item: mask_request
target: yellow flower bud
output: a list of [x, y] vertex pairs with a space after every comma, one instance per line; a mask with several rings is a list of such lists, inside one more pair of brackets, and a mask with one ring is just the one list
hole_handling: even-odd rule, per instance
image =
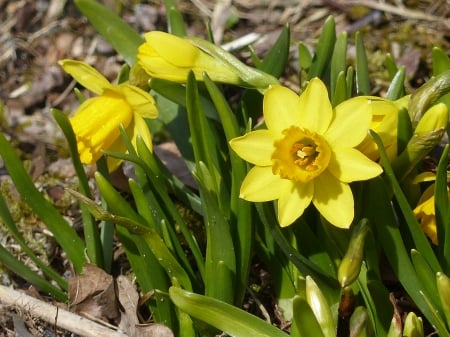
[[423, 337], [424, 335], [423, 324], [421, 318], [416, 316], [413, 312], [409, 312], [405, 320], [402, 336], [407, 337]]
[[277, 84], [278, 82], [275, 78], [256, 69], [251, 68], [245, 65], [233, 56], [222, 49], [207, 41], [193, 38], [181, 38], [167, 33], [156, 31], [152, 31], [144, 35], [146, 41], [139, 47], [138, 54], [138, 63], [151, 77], [158, 78], [180, 83], [186, 82], [189, 71], [193, 71], [197, 80], [202, 80], [205, 72], [214, 81], [224, 83], [255, 87], [259, 89], [265, 89], [271, 84]]

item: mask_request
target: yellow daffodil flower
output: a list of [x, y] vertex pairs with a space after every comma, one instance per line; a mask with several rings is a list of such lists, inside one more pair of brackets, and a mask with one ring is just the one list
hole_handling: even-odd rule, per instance
[[[136, 87], [126, 83], [118, 85], [113, 85], [102, 75], [92, 67], [83, 62], [72, 60], [63, 60], [59, 62], [63, 69], [83, 86], [99, 96], [88, 99], [82, 103], [70, 121], [77, 140], [78, 151], [80, 155], [81, 162], [87, 164], [93, 164], [101, 157], [103, 149], [118, 152], [125, 152], [126, 150], [120, 136], [119, 125], [123, 125], [134, 146], [138, 135], [142, 137], [148, 147], [152, 149], [151, 135], [144, 118], [157, 118], [158, 112], [153, 97], [148, 93]], [[108, 157], [108, 166], [111, 171], [117, 167], [121, 161]]]
[[189, 73], [192, 70], [197, 80], [203, 80], [203, 73], [207, 73], [213, 81], [218, 82], [254, 87], [260, 89], [266, 89], [269, 85], [279, 83], [275, 78], [261, 71], [247, 66], [241, 62], [232, 55], [223, 50], [219, 47], [205, 40], [188, 37], [182, 38], [166, 33], [158, 31], [154, 31], [144, 34], [145, 41], [139, 48], [138, 53], [138, 63], [151, 77], [158, 78], [180, 83], [185, 83]]
[[355, 148], [365, 138], [372, 119], [371, 110], [371, 99], [366, 97], [356, 97], [343, 102], [333, 109], [329, 100], [326, 87], [320, 79], [314, 77], [300, 97], [290, 89], [280, 86], [272, 86], [265, 94], [263, 104], [265, 122], [268, 129], [253, 131], [230, 141], [230, 146], [243, 159], [255, 165], [249, 172], [242, 184], [240, 194], [243, 199], [255, 202], [278, 200], [278, 220], [281, 226], [288, 226], [301, 216], [311, 202], [327, 221], [338, 227], [348, 228], [354, 217], [354, 201], [349, 182], [366, 180], [381, 174], [382, 168]]

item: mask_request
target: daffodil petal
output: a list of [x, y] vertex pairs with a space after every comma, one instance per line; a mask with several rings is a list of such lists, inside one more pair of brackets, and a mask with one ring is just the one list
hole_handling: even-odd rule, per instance
[[248, 173], [241, 186], [240, 197], [248, 201], [256, 202], [260, 202], [274, 200], [279, 198], [283, 187], [286, 183], [290, 183], [290, 181], [281, 179], [278, 175], [273, 175], [271, 167], [264, 167], [254, 166]]
[[281, 132], [292, 125], [296, 125], [300, 126], [299, 111], [299, 96], [291, 90], [285, 87], [274, 85], [269, 88], [265, 94], [263, 104], [264, 115], [267, 128], [275, 133], [281, 134]]
[[381, 174], [383, 170], [382, 170], [381, 166], [368, 158], [358, 150], [351, 148], [335, 149], [332, 155], [327, 169], [338, 179], [343, 182], [348, 182], [366, 180], [377, 176]]
[[151, 47], [152, 52], [151, 56], [154, 57], [158, 56], [174, 65], [178, 67], [193, 67], [200, 52], [198, 48], [194, 46], [190, 43], [183, 39], [171, 34], [159, 31], [154, 31], [144, 34], [147, 45]]
[[372, 119], [372, 111], [371, 100], [361, 96], [343, 102], [335, 108], [335, 116], [329, 128], [323, 136], [334, 146], [339, 147], [354, 147], [361, 143], [367, 135], [368, 130]]
[[274, 150], [274, 133], [269, 130], [257, 130], [233, 139], [230, 142], [231, 148], [243, 159], [255, 165], [262, 166], [268, 166], [272, 164], [271, 157]]
[[314, 180], [314, 195], [312, 201], [314, 205], [323, 217], [329, 222], [335, 226], [341, 228], [348, 228], [353, 220], [354, 216], [354, 201], [351, 189], [347, 183], [341, 182], [330, 173], [326, 171]]
[[278, 220], [281, 227], [287, 226], [291, 224], [302, 215], [304, 211], [310, 204], [314, 193], [314, 185], [312, 182], [306, 183], [296, 183], [290, 180], [285, 180], [290, 183], [284, 183], [278, 202]]
[[135, 114], [134, 117], [134, 122], [132, 126], [127, 131], [130, 136], [131, 141], [134, 147], [136, 147], [136, 139], [137, 137], [141, 137], [148, 148], [151, 152], [153, 149], [152, 139], [149, 128], [145, 120], [139, 115]]
[[80, 61], [66, 59], [58, 62], [67, 74], [71, 75], [79, 84], [96, 94], [101, 95], [104, 91], [104, 89], [109, 89], [113, 87], [111, 83], [100, 73], [95, 69], [86, 63]]
[[332, 119], [333, 115], [332, 107], [328, 97], [328, 92], [324, 83], [319, 78], [313, 78], [309, 83], [304, 92], [300, 96], [298, 110], [300, 120], [298, 126], [319, 134], [323, 134], [328, 128]]
[[127, 84], [119, 85], [119, 89], [125, 97], [126, 101], [131, 105], [134, 112], [142, 117], [153, 119], [158, 117], [158, 112], [153, 96], [147, 92], [135, 86]]

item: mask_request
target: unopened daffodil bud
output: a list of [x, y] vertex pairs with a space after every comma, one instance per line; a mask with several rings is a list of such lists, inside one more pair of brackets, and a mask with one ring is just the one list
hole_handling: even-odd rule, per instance
[[[104, 150], [119, 152], [126, 152], [126, 148], [121, 138], [119, 126], [123, 126], [130, 140], [135, 146], [137, 136], [142, 137], [147, 146], [152, 150], [152, 144], [150, 132], [144, 118], [157, 118], [158, 112], [153, 97], [145, 91], [128, 83], [113, 85], [102, 75], [89, 65], [83, 62], [72, 60], [63, 60], [59, 62], [63, 69], [82, 85], [99, 96], [85, 100], [79, 107], [70, 121], [76, 137], [78, 150], [81, 162], [85, 164], [94, 164], [102, 155]], [[108, 167], [111, 171], [118, 167], [120, 160], [108, 157]]]
[[436, 275], [436, 281], [438, 292], [442, 307], [447, 323], [448, 324], [450, 324], [450, 278], [442, 272], [438, 272]]
[[409, 312], [405, 320], [404, 325], [402, 337], [423, 337], [424, 335], [423, 323], [420, 317], [417, 317], [413, 312]]
[[306, 299], [314, 314], [318, 322], [325, 337], [334, 337], [336, 334], [336, 328], [329, 305], [325, 297], [320, 289], [313, 279], [309, 275], [306, 278]]
[[420, 161], [441, 141], [446, 129], [448, 121], [448, 109], [446, 105], [442, 103], [438, 103], [430, 108], [419, 121], [414, 131], [414, 133], [407, 145], [405, 150], [393, 161], [392, 166], [399, 180], [403, 180]]
[[279, 83], [276, 79], [270, 75], [258, 70], [245, 65], [232, 55], [219, 47], [205, 40], [191, 37], [181, 38], [167, 33], [155, 31], [144, 34], [145, 42], [139, 47], [138, 54], [138, 63], [151, 77], [158, 78], [180, 83], [186, 82], [189, 71], [193, 71], [197, 80], [202, 80], [205, 72], [214, 82], [226, 83], [256, 88], [263, 90], [267, 89], [269, 85]]
[[424, 114], [428, 113], [427, 110], [441, 97], [450, 91], [450, 70], [447, 70], [429, 80], [416, 91], [411, 97], [409, 104], [409, 110], [411, 119], [414, 125]]
[[364, 218], [354, 226], [347, 251], [342, 260], [339, 266], [338, 273], [338, 280], [342, 288], [351, 284], [358, 278], [361, 268], [363, 262], [364, 252], [364, 246], [366, 235], [369, 229], [368, 220]]

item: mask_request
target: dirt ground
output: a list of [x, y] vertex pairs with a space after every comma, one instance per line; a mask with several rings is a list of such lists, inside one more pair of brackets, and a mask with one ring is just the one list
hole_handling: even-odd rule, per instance
[[[93, 65], [109, 79], [114, 80], [123, 62], [122, 58], [100, 37], [78, 11], [72, 0], [0, 0], [0, 129], [21, 152], [24, 162], [33, 179], [66, 215], [73, 218], [77, 215], [76, 206], [60, 187], [76, 184], [63, 138], [50, 113], [51, 107], [67, 111], [74, 111], [78, 104], [73, 92], [75, 84], [60, 68], [56, 61], [66, 58], [83, 60]], [[446, 0], [365, 0], [361, 1], [343, 0], [221, 0], [181, 0], [179, 5], [188, 27], [188, 34], [205, 37], [205, 22], [211, 22], [216, 42], [227, 43], [251, 33], [257, 33], [258, 37], [254, 43], [255, 51], [262, 57], [275, 40], [283, 26], [287, 24], [291, 27], [292, 50], [290, 62], [282, 79], [285, 84], [294, 88], [298, 87], [298, 59], [295, 44], [300, 41], [313, 48], [323, 23], [330, 14], [334, 16], [338, 33], [345, 31], [349, 33], [350, 55], [352, 51], [354, 31], [362, 31], [368, 54], [374, 94], [383, 94], [388, 85], [387, 72], [383, 65], [385, 54], [390, 52], [398, 64], [406, 65], [408, 90], [412, 91], [430, 77], [431, 71], [431, 51], [435, 45], [450, 53], [450, 2]], [[117, 12], [139, 32], [167, 29], [163, 1], [103, 0], [105, 5]], [[14, 215], [22, 229], [32, 229], [27, 239], [35, 250], [42, 253], [43, 258], [52, 258], [59, 250], [50, 244], [42, 224], [30, 214], [25, 205], [12, 195], [15, 204]], [[33, 335], [54, 336], [53, 328], [42, 326], [31, 317], [23, 317], [7, 308], [0, 306], [0, 317], [5, 312], [4, 319], [0, 319], [0, 335], [13, 336], [14, 330], [25, 323]], [[0, 224], [0, 242], [26, 261], [17, 247]], [[24, 288], [28, 286], [12, 275], [1, 270], [1, 284]], [[0, 186], [3, 193], [13, 193], [0, 157]], [[250, 53], [245, 48], [235, 52], [241, 59], [250, 63]]]

